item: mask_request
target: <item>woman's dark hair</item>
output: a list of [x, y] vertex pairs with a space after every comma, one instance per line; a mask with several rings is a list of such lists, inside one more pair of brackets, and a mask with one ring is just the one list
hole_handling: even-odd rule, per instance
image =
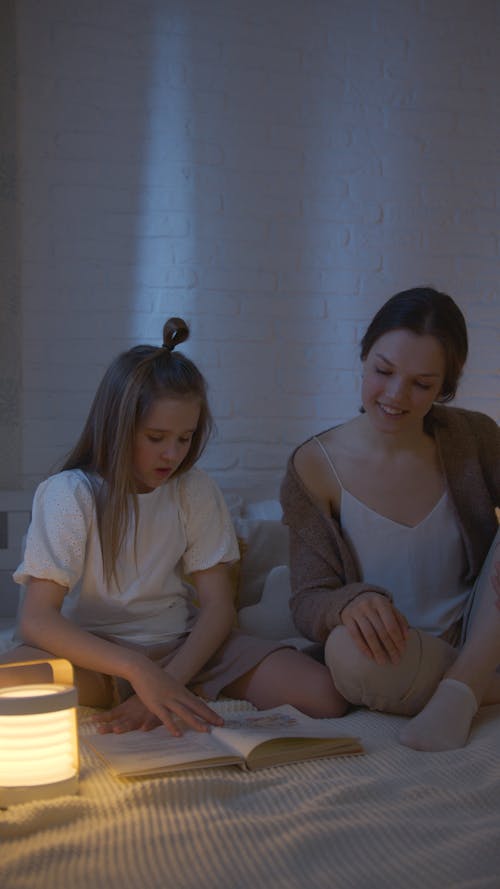
[[458, 384], [467, 357], [468, 347], [468, 339], [465, 319], [460, 309], [449, 295], [428, 287], [417, 287], [400, 292], [389, 299], [377, 312], [368, 327], [361, 341], [360, 359], [365, 360], [372, 347], [381, 336], [391, 331], [401, 329], [411, 331], [418, 335], [431, 335], [439, 341], [443, 349], [445, 358], [445, 374], [438, 401], [445, 402], [452, 400], [455, 396]]
[[[105, 572], [108, 579], [115, 573], [116, 560], [128, 525], [130, 495], [137, 520], [138, 505], [133, 463], [135, 435], [138, 426], [156, 400], [162, 398], [198, 400], [200, 407], [199, 420], [186, 456], [175, 474], [183, 473], [192, 467], [203, 451], [212, 427], [212, 419], [207, 398], [207, 387], [203, 375], [189, 358], [173, 349], [189, 337], [189, 328], [183, 319], [172, 317], [163, 326], [163, 346], [139, 345], [117, 356], [108, 368], [97, 390], [81, 436], [63, 464], [62, 470], [81, 469], [87, 474], [95, 496], [97, 516]], [[96, 483], [96, 475], [104, 481]]]

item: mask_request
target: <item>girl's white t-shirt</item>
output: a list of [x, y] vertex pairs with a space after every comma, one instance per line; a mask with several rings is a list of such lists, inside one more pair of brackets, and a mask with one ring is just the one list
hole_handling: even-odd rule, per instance
[[233, 562], [239, 558], [239, 549], [229, 512], [219, 488], [202, 469], [193, 468], [149, 493], [138, 495], [139, 510], [136, 545], [134, 550], [135, 524], [132, 507], [128, 530], [117, 561], [117, 581], [105, 582], [93, 494], [87, 477], [82, 470], [67, 470], [51, 477], [39, 485], [34, 497], [32, 519], [28, 532], [23, 560], [13, 575], [16, 583], [25, 584], [30, 577], [52, 580], [68, 589], [61, 610], [62, 614], [91, 632], [145, 645], [176, 637], [188, 631], [193, 613], [192, 589], [182, 577], [188, 573], [209, 568], [221, 562]]

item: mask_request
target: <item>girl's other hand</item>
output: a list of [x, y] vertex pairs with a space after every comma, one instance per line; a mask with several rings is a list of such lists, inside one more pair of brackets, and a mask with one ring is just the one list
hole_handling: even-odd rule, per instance
[[126, 700], [109, 710], [93, 716], [92, 720], [96, 725], [99, 733], [122, 733], [134, 730], [148, 731], [160, 725], [160, 719], [148, 710], [137, 695], [133, 694]]
[[[137, 694], [133, 694], [126, 700], [109, 710], [93, 716], [92, 720], [96, 725], [99, 733], [123, 733], [134, 730], [149, 731], [161, 725], [162, 721], [144, 705]], [[209, 728], [198, 721], [190, 726], [199, 731], [205, 731]], [[176, 730], [174, 734], [181, 735], [177, 722], [173, 720]], [[221, 719], [215, 724], [223, 724]], [[210, 713], [216, 716], [215, 712], [210, 710]], [[182, 718], [187, 722], [186, 716]]]
[[387, 597], [375, 592], [368, 592], [361, 594], [351, 601], [341, 612], [341, 622], [348, 630], [355, 643], [363, 653], [374, 660], [377, 664], [398, 663], [404, 650], [408, 633], [408, 621], [394, 606]]

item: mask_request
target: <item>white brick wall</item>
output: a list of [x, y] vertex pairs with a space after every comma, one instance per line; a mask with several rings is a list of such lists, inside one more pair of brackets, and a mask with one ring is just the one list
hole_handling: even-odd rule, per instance
[[365, 322], [384, 300], [399, 289], [428, 282], [453, 294], [467, 314], [471, 335], [471, 360], [458, 401], [499, 418], [500, 212], [499, 116], [500, 104], [500, 12], [496, 0], [355, 0], [43, 0], [18, 0], [20, 253], [21, 297], [23, 308], [23, 480], [27, 491], [61, 458], [79, 431], [95, 385], [109, 359], [122, 348], [143, 340], [158, 341], [164, 317], [175, 312], [193, 323], [189, 350], [209, 380], [219, 432], [204, 460], [223, 486], [275, 492], [290, 449], [308, 434], [357, 411], [357, 347]]
[[7, 515], [6, 540], [2, 540], [2, 547], [0, 547], [0, 631], [4, 619], [14, 616], [17, 608], [19, 588], [12, 579], [12, 573], [19, 563], [22, 547], [22, 541], [28, 527], [31, 515], [31, 503], [32, 499], [30, 491], [7, 491], [3, 490], [0, 494], [1, 511]]

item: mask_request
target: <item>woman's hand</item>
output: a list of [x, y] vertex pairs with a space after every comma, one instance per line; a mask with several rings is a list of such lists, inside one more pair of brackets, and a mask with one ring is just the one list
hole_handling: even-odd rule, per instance
[[341, 615], [341, 622], [348, 630], [355, 643], [362, 652], [379, 664], [393, 663], [397, 665], [404, 650], [408, 633], [408, 624], [405, 617], [393, 605], [387, 597], [375, 592], [367, 592], [359, 595], [343, 608]]

